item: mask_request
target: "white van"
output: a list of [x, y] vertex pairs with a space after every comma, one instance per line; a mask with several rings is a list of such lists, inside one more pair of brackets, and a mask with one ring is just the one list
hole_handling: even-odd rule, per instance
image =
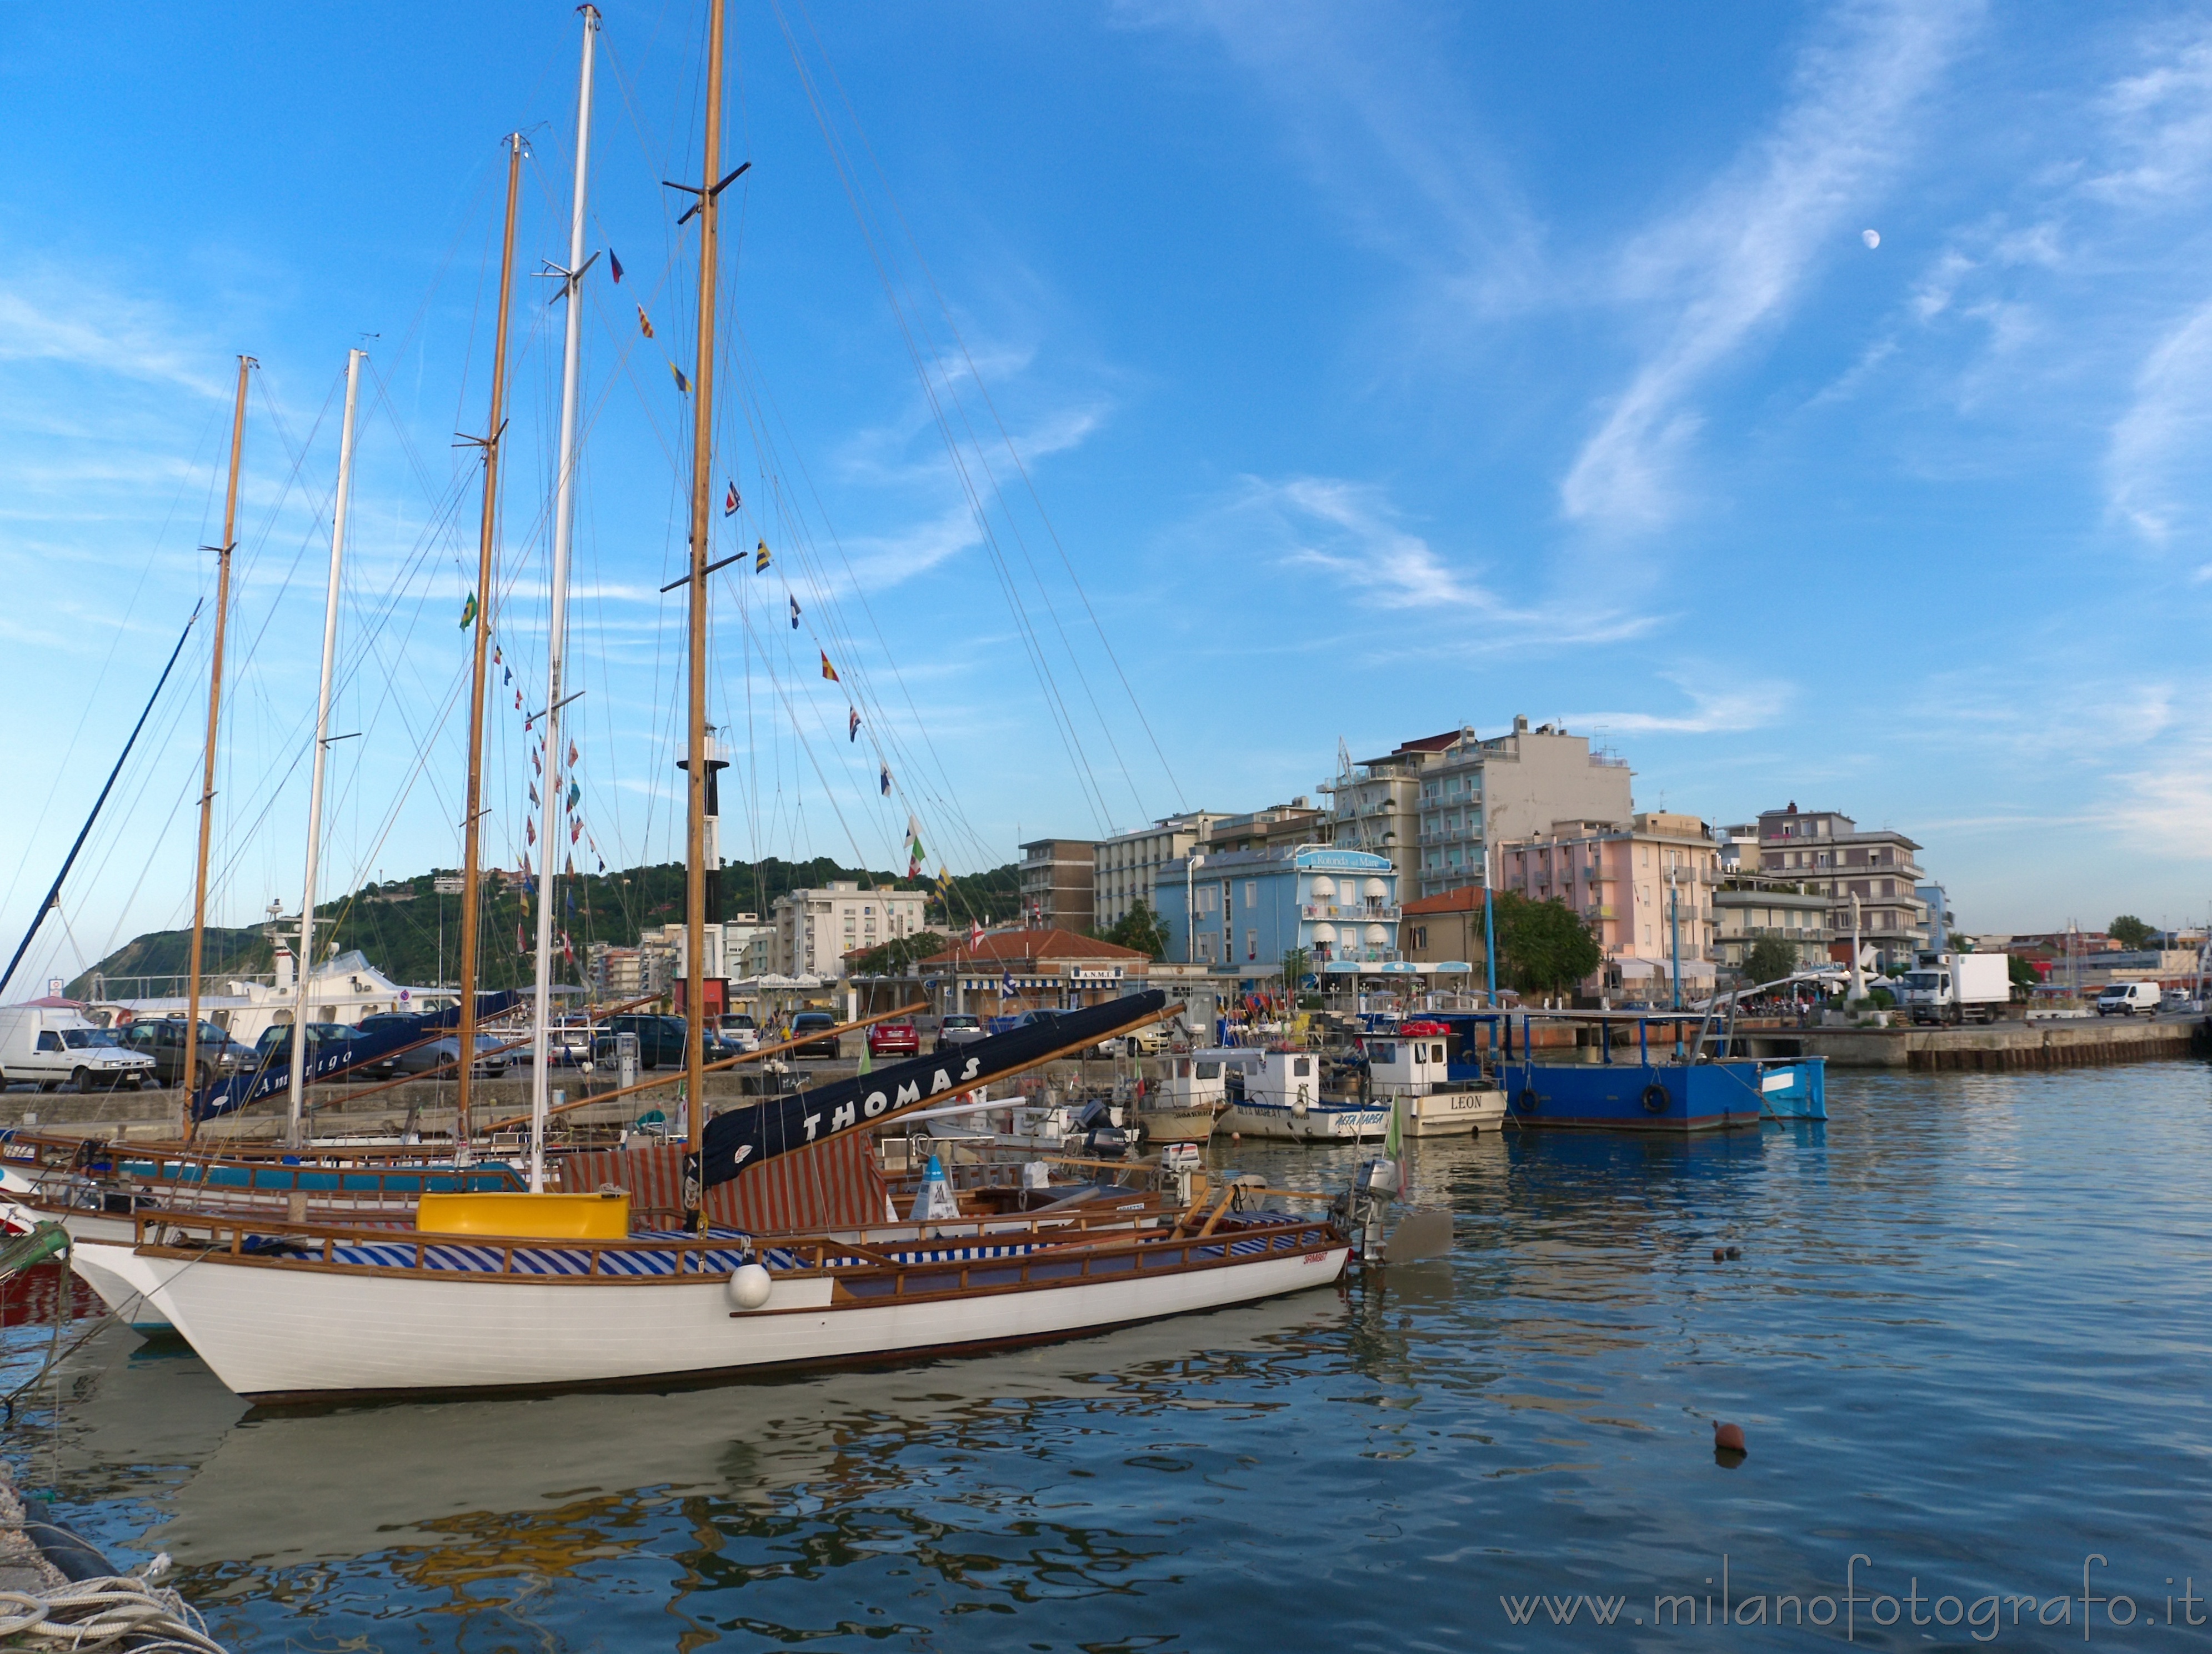
[[21, 1005], [0, 1007], [0, 1084], [33, 1081], [43, 1092], [67, 1084], [82, 1092], [112, 1087], [127, 1081], [135, 1085], [151, 1083], [155, 1061], [152, 1056], [126, 1049], [113, 1031], [93, 1023], [72, 1006]]
[[2162, 994], [2157, 982], [2141, 982], [2128, 983], [2115, 983], [2105, 988], [2095, 1000], [2095, 1007], [2100, 1016], [2116, 1014], [2132, 1015], [2140, 1011], [2147, 1014], [2154, 1014], [2159, 1010]]

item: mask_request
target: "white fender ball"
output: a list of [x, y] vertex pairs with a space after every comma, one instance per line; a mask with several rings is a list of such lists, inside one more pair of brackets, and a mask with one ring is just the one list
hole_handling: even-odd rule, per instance
[[739, 1267], [732, 1272], [728, 1283], [729, 1297], [738, 1309], [749, 1310], [760, 1309], [768, 1302], [773, 1288], [773, 1281], [769, 1271], [757, 1263], [749, 1263]]

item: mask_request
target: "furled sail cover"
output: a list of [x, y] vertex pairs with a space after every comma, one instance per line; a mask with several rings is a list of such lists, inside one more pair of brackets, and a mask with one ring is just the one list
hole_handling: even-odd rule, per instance
[[1165, 993], [1153, 988], [988, 1038], [938, 1055], [921, 1057], [795, 1094], [722, 1113], [707, 1123], [703, 1135], [702, 1187], [713, 1188], [765, 1159], [823, 1140], [836, 1134], [873, 1127], [907, 1110], [997, 1081], [1036, 1066], [1057, 1051], [1105, 1041], [1121, 1030], [1152, 1019], [1167, 1004]]
[[[354, 1037], [326, 1043], [319, 1052], [311, 1040], [307, 1083], [325, 1080], [457, 1029], [460, 1008], [457, 1005], [439, 1012], [414, 1016], [396, 1015], [386, 1019], [388, 1026], [377, 1035], [357, 1036], [350, 1027], [344, 1031]], [[244, 1070], [193, 1093], [192, 1116], [201, 1122], [235, 1111], [248, 1104], [289, 1088], [290, 1043], [287, 1039], [264, 1065]], [[477, 1013], [480, 1022], [502, 1014], [521, 1003], [521, 996], [512, 991], [479, 992]]]

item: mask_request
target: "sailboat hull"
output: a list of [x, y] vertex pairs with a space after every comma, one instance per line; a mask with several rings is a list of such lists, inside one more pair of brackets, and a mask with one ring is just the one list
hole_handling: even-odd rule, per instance
[[778, 1281], [769, 1305], [754, 1312], [736, 1311], [723, 1277], [657, 1281], [580, 1278], [453, 1278], [328, 1270], [270, 1262], [206, 1259], [174, 1273], [153, 1296], [227, 1387], [260, 1403], [523, 1391], [714, 1379], [781, 1368], [939, 1354], [1075, 1336], [1161, 1317], [1245, 1303], [1336, 1281], [1350, 1256], [1342, 1237], [1316, 1229], [1316, 1244], [1243, 1259], [1216, 1241], [1212, 1265], [884, 1303], [848, 1302], [825, 1275]]

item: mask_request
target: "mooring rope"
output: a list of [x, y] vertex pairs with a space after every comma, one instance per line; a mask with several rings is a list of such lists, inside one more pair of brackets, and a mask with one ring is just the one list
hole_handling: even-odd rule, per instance
[[155, 1651], [180, 1651], [186, 1654], [228, 1654], [208, 1633], [203, 1617], [174, 1590], [156, 1588], [147, 1577], [125, 1574], [79, 1581], [46, 1591], [0, 1590], [0, 1640], [10, 1645], [65, 1648], [82, 1654], [101, 1649], [128, 1647], [134, 1654], [151, 1654]]

